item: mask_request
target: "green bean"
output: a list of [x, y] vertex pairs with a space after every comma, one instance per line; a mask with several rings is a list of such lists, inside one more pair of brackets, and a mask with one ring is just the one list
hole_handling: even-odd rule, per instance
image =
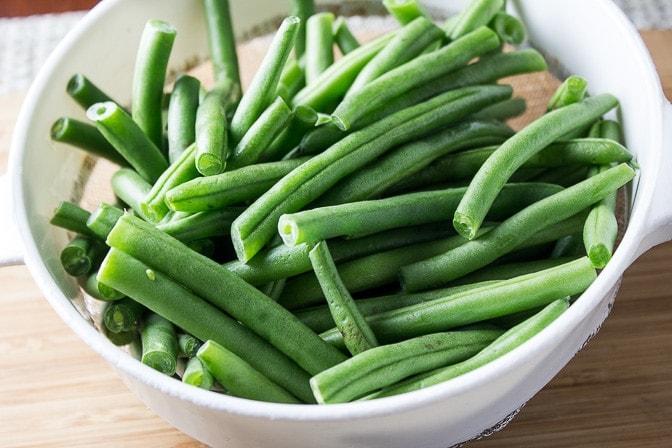
[[301, 403], [297, 398], [280, 386], [272, 381], [234, 353], [214, 341], [208, 339], [198, 351], [197, 357], [212, 374], [219, 384], [223, 386], [230, 395], [249, 399], [269, 402], [290, 403]]
[[90, 216], [90, 212], [81, 207], [81, 206], [70, 201], [61, 201], [54, 210], [49, 222], [51, 224], [78, 234], [95, 237], [95, 234], [87, 227], [86, 223]]
[[[615, 213], [617, 196], [614, 192], [603, 199], [592, 207], [586, 220], [583, 235], [584, 244], [586, 251], [594, 266], [599, 269], [604, 268], [610, 259], [617, 239], [619, 228], [617, 219]], [[609, 166], [603, 165], [590, 171], [589, 177], [608, 170]]]
[[377, 38], [370, 41], [345, 55], [333, 64], [320, 75], [319, 79], [299, 90], [294, 97], [290, 106], [294, 107], [301, 105], [309, 107], [321, 112], [329, 112], [344, 95], [359, 72], [393, 37], [394, 33], [385, 33]]
[[355, 79], [347, 92], [346, 97], [355, 94], [360, 90], [366, 87], [368, 83], [389, 71], [413, 59], [423, 52], [428, 46], [440, 40], [444, 35], [442, 30], [426, 17], [422, 16], [415, 19], [400, 29], [389, 43], [364, 66]]
[[111, 178], [112, 189], [117, 198], [118, 198], [131, 208], [133, 212], [145, 219], [149, 219], [144, 214], [140, 205], [147, 196], [153, 186], [143, 178], [134, 170], [127, 168], [122, 168], [114, 172]]
[[[256, 286], [305, 273], [311, 270], [311, 265], [308, 255], [311, 246], [304, 244], [293, 246], [280, 244], [261, 251], [250, 260], [246, 262], [235, 260], [224, 263], [225, 267], [235, 273], [246, 281]], [[330, 241], [330, 250], [334, 259], [338, 263], [378, 252], [392, 249], [416, 243], [445, 237], [453, 232], [443, 226], [430, 227], [415, 226], [410, 228], [394, 229], [365, 236], [351, 239]]]
[[183, 333], [178, 334], [178, 346], [180, 350], [180, 355], [186, 357], [190, 358], [196, 356], [198, 350], [204, 342], [189, 333]]
[[104, 326], [102, 332], [113, 344], [120, 347], [125, 346], [129, 346], [134, 349], [136, 346], [140, 345], [140, 339], [138, 330], [130, 330], [126, 332], [116, 333], [109, 332]]
[[547, 327], [569, 307], [569, 301], [565, 299], [559, 299], [549, 304], [536, 314], [512, 328], [499, 337], [476, 355], [462, 362], [444, 367], [420, 376], [392, 386], [370, 395], [367, 399], [379, 398], [394, 395], [424, 388], [446, 381], [478, 368], [498, 358], [522, 345]]
[[341, 101], [332, 114], [333, 119], [340, 129], [347, 130], [360, 118], [379, 108], [390, 100], [414, 88], [422, 85], [434, 78], [440, 77], [465, 65], [472, 59], [494, 48], [499, 44], [499, 40], [493, 31], [486, 27], [482, 27], [438, 50], [420, 55], [413, 59], [382, 75], [370, 82], [356, 94], [348, 95]]
[[347, 54], [360, 47], [360, 43], [351, 31], [345, 18], [339, 15], [334, 19], [333, 29], [334, 41], [337, 46], [343, 55]]
[[[434, 257], [465, 244], [466, 240], [461, 235], [444, 235], [438, 240], [424, 242], [421, 238], [418, 242], [368, 254], [349, 260], [338, 265], [341, 276], [350, 291], [356, 293], [391, 284], [397, 281], [400, 268], [409, 264], [420, 262], [425, 259]], [[295, 309], [324, 301], [313, 273], [305, 273], [288, 280], [287, 284], [280, 298], [280, 302], [289, 309]], [[493, 216], [505, 216], [559, 190], [557, 186], [547, 185], [540, 188], [536, 185], [513, 187], [508, 194], [501, 196]], [[522, 249], [556, 240], [562, 236], [581, 230], [585, 214], [567, 219], [540, 231], [531, 231], [526, 240], [518, 245], [515, 249]], [[484, 234], [491, 228], [485, 228], [480, 231]]]
[[314, 0], [290, 0], [289, 5], [290, 6], [289, 15], [298, 17], [300, 20], [300, 25], [297, 33], [297, 37], [295, 43], [295, 53], [298, 58], [302, 57], [304, 55], [306, 46], [306, 23], [309, 17], [315, 13], [315, 4]]
[[148, 192], [139, 204], [144, 217], [155, 223], [160, 222], [170, 210], [166, 201], [166, 193], [175, 187], [196, 178], [200, 178], [200, 174], [195, 163], [198, 150], [195, 144], [192, 144], [181, 153], [178, 159], [167, 168], [154, 183]]
[[111, 229], [115, 224], [119, 217], [123, 215], [124, 211], [118, 207], [104, 202], [101, 202], [91, 214], [87, 221], [87, 226], [101, 241], [105, 241]]
[[[348, 289], [353, 294], [383, 286], [397, 283], [399, 268], [408, 264], [434, 256], [464, 244], [464, 238], [458, 235], [453, 235], [440, 240], [418, 243], [407, 246], [367, 255], [339, 264], [338, 269], [341, 278]], [[324, 303], [324, 296], [313, 272], [308, 272], [289, 279], [279, 298], [278, 302], [288, 309], [293, 310]]]
[[227, 109], [235, 102], [238, 86], [233, 84], [229, 79], [218, 84], [206, 94], [196, 111], [195, 124], [195, 144], [196, 150], [194, 163], [198, 172], [205, 176], [215, 175], [224, 171], [229, 152]]
[[400, 277], [404, 288], [410, 291], [421, 289], [453, 280], [483, 266], [509, 251], [534, 233], [550, 225], [561, 221], [581, 211], [605, 197], [630, 181], [634, 176], [634, 170], [626, 164], [621, 164], [616, 167], [585, 180], [537, 202], [520, 211], [490, 231], [455, 250], [431, 259], [401, 268]]
[[145, 310], [145, 306], [126, 296], [114, 301], [108, 302], [102, 312], [102, 318], [103, 324], [110, 332], [117, 333], [138, 329], [141, 321], [142, 314]]
[[527, 34], [525, 26], [520, 19], [507, 13], [502, 11], [495, 14], [488, 24], [498, 35], [503, 43], [504, 43], [516, 46], [521, 45], [525, 40]]
[[[280, 216], [278, 224], [278, 231], [286, 245], [294, 245], [306, 242], [312, 243], [337, 236], [354, 235], [361, 233], [373, 233], [387, 229], [449, 220], [465, 192], [467, 187], [410, 193], [379, 199], [350, 202], [332, 206], [319, 207]], [[561, 190], [557, 186], [521, 183], [507, 185], [507, 190], [498, 198], [499, 202], [492, 211], [491, 218], [496, 219], [519, 207], [521, 202], [523, 206]], [[527, 195], [532, 195], [533, 200], [527, 200]]]
[[[432, 300], [441, 298], [467, 290], [483, 286], [487, 284], [494, 284], [496, 280], [480, 282], [434, 289], [422, 292], [408, 293], [396, 293], [385, 295], [373, 296], [356, 299], [357, 306], [363, 316], [368, 316]], [[318, 305], [307, 308], [294, 310], [294, 313], [299, 319], [316, 332], [324, 332], [334, 327], [334, 321], [329, 310], [327, 305]]]
[[315, 127], [322, 118], [314, 109], [303, 106], [296, 106], [291, 113], [291, 120], [275, 139], [264, 149], [257, 162], [268, 162], [299, 157], [298, 147], [304, 135]]
[[169, 208], [176, 211], [197, 212], [216, 209], [254, 199], [258, 197], [282, 177], [306, 161], [305, 157], [275, 162], [259, 163], [224, 172], [218, 175], [203, 177], [198, 177], [175, 186], [165, 193], [165, 200]]
[[66, 88], [67, 94], [81, 106], [85, 110], [94, 104], [109, 101], [115, 101], [108, 94], [103, 91], [85, 75], [81, 73], [75, 73], [68, 81]]
[[176, 329], [172, 323], [158, 314], [149, 311], [143, 318], [143, 327], [140, 333], [142, 342], [142, 353], [141, 362], [163, 373], [171, 376], [175, 374], [177, 366], [178, 349], [177, 342]]
[[201, 360], [195, 356], [188, 359], [182, 376], [182, 380], [183, 382], [203, 389], [210, 390], [214, 383], [214, 379], [210, 371], [206, 368]]
[[527, 100], [524, 98], [516, 97], [492, 105], [475, 114], [472, 118], [477, 119], [492, 119], [504, 122], [510, 119], [518, 117], [527, 111]]
[[[545, 59], [535, 50], [529, 49], [496, 54], [489, 56], [446, 75], [432, 80], [401, 95], [389, 101], [380, 109], [360, 118], [358, 122], [354, 124], [352, 130], [359, 129], [383, 118], [393, 113], [421, 102], [449, 90], [473, 85], [490, 84], [504, 77], [544, 70], [546, 66]], [[322, 126], [308, 133], [301, 142], [301, 152], [310, 154], [320, 152], [343, 137], [345, 133], [334, 124]]]
[[247, 261], [267, 243], [277, 231], [277, 221], [282, 214], [296, 211], [319, 196], [344, 177], [396, 145], [420, 136], [441, 125], [456, 121], [485, 104], [511, 95], [510, 86], [480, 86], [476, 88], [466, 88], [448, 92], [433, 99], [394, 114], [361, 130], [352, 133], [327, 150], [313, 157], [281, 179], [237, 218], [232, 227], [232, 239], [238, 258], [242, 261]]
[[[270, 342], [310, 373], [320, 371], [342, 360], [343, 355], [320, 339], [317, 335], [302, 324], [288, 311], [216, 262], [193, 252], [177, 240], [156, 229], [152, 225], [130, 215], [124, 215], [117, 223], [108, 236], [107, 243], [128, 253], [190, 288], [197, 294], [219, 307]], [[278, 328], [283, 328], [282, 335], [274, 330]], [[225, 297], [220, 291], [229, 291]]]
[[457, 18], [455, 22], [451, 27], [449, 35], [450, 39], [455, 40], [471, 32], [479, 27], [487, 25], [497, 13], [504, 10], [505, 6], [505, 0], [475, 0], [467, 3], [465, 7], [457, 14]]
[[87, 117], [94, 122], [99, 130], [112, 145], [145, 180], [153, 184], [168, 166], [168, 163], [162, 152], [145, 133], [127, 112], [115, 103], [111, 102], [93, 104], [87, 111]]
[[97, 276], [97, 268], [83, 277], [80, 284], [85, 293], [94, 299], [106, 302], [116, 301], [125, 297], [125, 295], [114, 289], [98, 281]]
[[[546, 168], [561, 167], [569, 165], [586, 165], [631, 162], [632, 154], [623, 146], [611, 140], [595, 138], [583, 138], [573, 139], [553, 143], [525, 161], [520, 168]], [[486, 146], [486, 147], [470, 149], [441, 157], [419, 172], [412, 174], [398, 182], [396, 187], [390, 191], [404, 189], [419, 188], [441, 182], [451, 182], [472, 178], [489, 156], [496, 150], [499, 146]]]
[[547, 108], [548, 111], [561, 107], [578, 102], [585, 98], [587, 89], [587, 80], [579, 76], [573, 75], [566, 78], [554, 92], [549, 101]]
[[343, 179], [333, 188], [316, 200], [314, 205], [319, 206], [377, 198], [401, 179], [405, 179], [417, 172], [422, 170], [436, 159], [450, 153], [477, 146], [489, 144], [501, 143], [513, 133], [509, 127], [498, 122], [488, 121], [464, 121], [421, 139], [397, 147], [366, 166]]
[[333, 12], [317, 12], [308, 17], [305, 23], [305, 46], [304, 61], [305, 77], [306, 85], [314, 82], [324, 70], [330, 66], [334, 61], [334, 55], [333, 48], [334, 44], [332, 26], [333, 28], [334, 16]]
[[428, 17], [428, 14], [424, 6], [416, 0], [382, 0], [383, 5], [389, 14], [395, 18], [401, 25], [405, 25], [419, 17]]
[[234, 169], [253, 164], [260, 158], [265, 151], [289, 124], [293, 117], [293, 112], [281, 97], [277, 97], [261, 114], [254, 122], [236, 145], [229, 159], [230, 169]]
[[412, 376], [434, 370], [441, 367], [463, 361], [474, 356], [503, 334], [503, 331], [495, 329], [477, 329], [437, 333], [420, 336], [400, 342], [377, 347], [357, 355], [311, 378], [310, 383], [318, 403], [342, 403], [351, 401], [395, 384]]
[[161, 272], [118, 249], [113, 248], [109, 252], [99, 271], [99, 280], [121, 291], [172, 322], [178, 327], [204, 341], [212, 339], [238, 355], [259, 370], [303, 399], [309, 400], [313, 397], [308, 384], [308, 374], [295, 363], [249, 329], [200, 297], [185, 288]]
[[531, 156], [572, 130], [594, 121], [617, 105], [618, 101], [612, 94], [602, 94], [549, 112], [537, 119], [510, 138], [486, 161], [475, 175], [464, 197], [455, 214], [454, 223], [456, 230], [467, 238], [473, 238], [489, 207], [501, 187], [516, 170]]
[[176, 239], [186, 243], [190, 243], [208, 238], [228, 235], [231, 223], [236, 217], [240, 215], [242, 208], [236, 207], [228, 207], [218, 209], [186, 214], [157, 224], [157, 228]]
[[81, 149], [95, 156], [101, 157], [121, 166], [128, 166], [128, 163], [105, 138], [96, 127], [92, 125], [73, 118], [65, 117], [61, 117], [54, 122], [50, 130], [50, 135], [52, 140], [72, 145]]
[[301, 62], [294, 57], [290, 56], [282, 72], [278, 83], [277, 92], [277, 96], [281, 97], [286, 103], [291, 103], [294, 96], [299, 90], [305, 86], [305, 73]]
[[246, 91], [243, 95], [230, 122], [230, 130], [232, 141], [235, 144], [240, 141], [250, 127], [264, 110], [269, 106], [276, 96], [276, 92], [282, 72], [286, 64], [295, 41], [300, 23], [300, 18], [290, 16], [283, 20], [272, 41], [267, 52]]
[[[416, 336], [459, 327], [544, 306], [559, 299], [581, 293], [593, 282], [597, 275], [588, 257], [582, 257], [558, 266], [504, 280], [445, 297], [367, 317], [369, 324], [382, 343], [401, 340]], [[330, 330], [321, 335], [331, 342], [341, 339], [334, 330]]]
[[175, 82], [170, 97], [167, 113], [167, 119], [168, 160], [171, 164], [178, 159], [184, 150], [195, 142], [195, 133], [196, 113], [200, 102], [201, 86], [200, 80], [190, 75], [181, 75]]
[[230, 80], [236, 85], [240, 86], [241, 82], [234, 29], [231, 17], [229, 0], [203, 0], [204, 19], [205, 21], [210, 57], [212, 63], [215, 83], [217, 84], [226, 80]]
[[372, 331], [364, 317], [359, 311], [355, 302], [340, 277], [326, 242], [320, 241], [310, 250], [309, 255], [314, 272], [326, 299], [335, 324], [342, 336], [345, 347], [354, 356], [379, 345], [376, 336]]
[[70, 275], [76, 277], [87, 275], [91, 270], [95, 268], [102, 258], [105, 248], [97, 239], [82, 235], [75, 235], [63, 248], [60, 253], [59, 258], [62, 268]]
[[132, 81], [131, 98], [131, 112], [133, 119], [157, 148], [163, 148], [163, 113], [164, 87], [166, 78], [168, 62], [177, 31], [170, 23], [156, 19], [147, 20], [142, 33], [136, 55]]

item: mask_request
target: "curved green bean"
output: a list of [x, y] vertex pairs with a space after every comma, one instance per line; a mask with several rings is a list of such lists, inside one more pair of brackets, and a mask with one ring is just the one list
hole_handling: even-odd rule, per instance
[[618, 105], [618, 101], [612, 94], [601, 94], [549, 112], [540, 117], [508, 139], [481, 167], [472, 180], [463, 199], [455, 212], [454, 225], [457, 231], [468, 239], [473, 238], [495, 197], [512, 174], [530, 157], [574, 129], [593, 122]]

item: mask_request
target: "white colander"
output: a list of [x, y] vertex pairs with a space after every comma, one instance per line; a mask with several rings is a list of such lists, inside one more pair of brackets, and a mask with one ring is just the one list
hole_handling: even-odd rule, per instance
[[[512, 11], [524, 18], [532, 44], [569, 73], [586, 77], [592, 93], [610, 92], [619, 97], [626, 141], [641, 168], [632, 190], [627, 228], [612, 260], [589, 289], [559, 319], [532, 340], [490, 364], [455, 379], [414, 393], [366, 402], [332, 405], [285, 405], [245, 400], [194, 388], [150, 369], [108, 341], [93, 325], [76, 283], [61, 268], [58, 255], [69, 235], [48, 223], [55, 206], [64, 199], [80, 198], [92, 161], [80, 151], [50, 142], [49, 127], [58, 116], [82, 116], [82, 110], [69, 99], [64, 88], [72, 73], [82, 72], [120, 101], [128, 101], [137, 43], [144, 24], [149, 18], [165, 19], [177, 27], [178, 33], [170, 65], [176, 72], [206, 56], [207, 47], [200, 0], [102, 0], [61, 43], [40, 72], [28, 94], [17, 121], [10, 154], [9, 174], [3, 179], [0, 210], [13, 209], [13, 215], [2, 216], [2, 226], [13, 228], [20, 236], [16, 245], [10, 229], [2, 229], [2, 264], [25, 263], [47, 300], [71, 329], [115, 368], [123, 380], [149, 407], [180, 430], [209, 445], [227, 447], [449, 447], [498, 429], [558, 373], [592, 336], [608, 314], [623, 273], [642, 252], [672, 238], [672, 153], [672, 107], [665, 99], [653, 63], [636, 30], [613, 3], [607, 0], [508, 0]], [[285, 15], [287, 2], [276, 0], [231, 1], [237, 35], [245, 36], [273, 18]], [[430, 2], [432, 9], [461, 9], [463, 1], [438, 0]], [[360, 13], [379, 1], [367, 4], [350, 9]]]

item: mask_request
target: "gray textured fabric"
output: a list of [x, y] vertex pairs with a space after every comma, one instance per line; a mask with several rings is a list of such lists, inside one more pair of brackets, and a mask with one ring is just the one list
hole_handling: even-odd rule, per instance
[[[58, 43], [65, 35], [83, 16], [84, 12], [79, 11], [60, 14], [35, 15], [23, 18], [0, 18], [0, 78], [0, 94], [9, 93], [25, 89], [29, 86], [48, 56]], [[625, 12], [639, 29], [667, 29], [672, 28], [672, 0], [614, 0], [617, 5]]]

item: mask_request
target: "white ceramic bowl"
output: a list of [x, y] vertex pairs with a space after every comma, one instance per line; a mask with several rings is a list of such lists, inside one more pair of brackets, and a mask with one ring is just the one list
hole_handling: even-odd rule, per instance
[[[123, 380], [149, 407], [180, 430], [212, 446], [251, 447], [448, 447], [497, 429], [552, 378], [594, 334], [607, 315], [624, 271], [645, 250], [672, 237], [672, 205], [668, 195], [672, 188], [672, 155], [668, 154], [672, 137], [672, 109], [665, 99], [652, 62], [634, 27], [612, 3], [606, 0], [510, 0], [513, 10], [525, 20], [533, 45], [560, 61], [568, 72], [586, 77], [593, 93], [610, 92], [620, 97], [626, 139], [641, 168], [635, 183], [628, 228], [610, 264], [575, 304], [546, 330], [517, 349], [486, 366], [442, 384], [405, 395], [366, 402], [323, 406], [270, 404], [235, 398], [190, 387], [148, 368], [118, 348], [96, 331], [75, 305], [81, 298], [76, 283], [63, 272], [57, 260], [68, 235], [47, 223], [54, 208], [62, 199], [70, 197], [77, 185], [84, 158], [83, 153], [50, 143], [49, 127], [61, 115], [81, 116], [81, 111], [67, 96], [63, 87], [74, 72], [83, 72], [117, 99], [128, 101], [134, 54], [145, 20], [158, 17], [174, 24], [179, 32], [170, 66], [179, 69], [196, 55], [204, 56], [207, 51], [200, 0], [103, 0], [62, 42], [41, 71], [26, 98], [16, 125], [11, 151], [9, 176], [2, 185], [13, 206], [16, 223], [3, 216], [3, 226], [16, 225], [21, 236], [20, 253], [5, 246], [1, 255], [4, 263], [24, 262], [49, 302], [71, 329], [116, 369]], [[286, 3], [278, 0], [231, 2], [238, 35], [273, 16], [283, 15]]]

